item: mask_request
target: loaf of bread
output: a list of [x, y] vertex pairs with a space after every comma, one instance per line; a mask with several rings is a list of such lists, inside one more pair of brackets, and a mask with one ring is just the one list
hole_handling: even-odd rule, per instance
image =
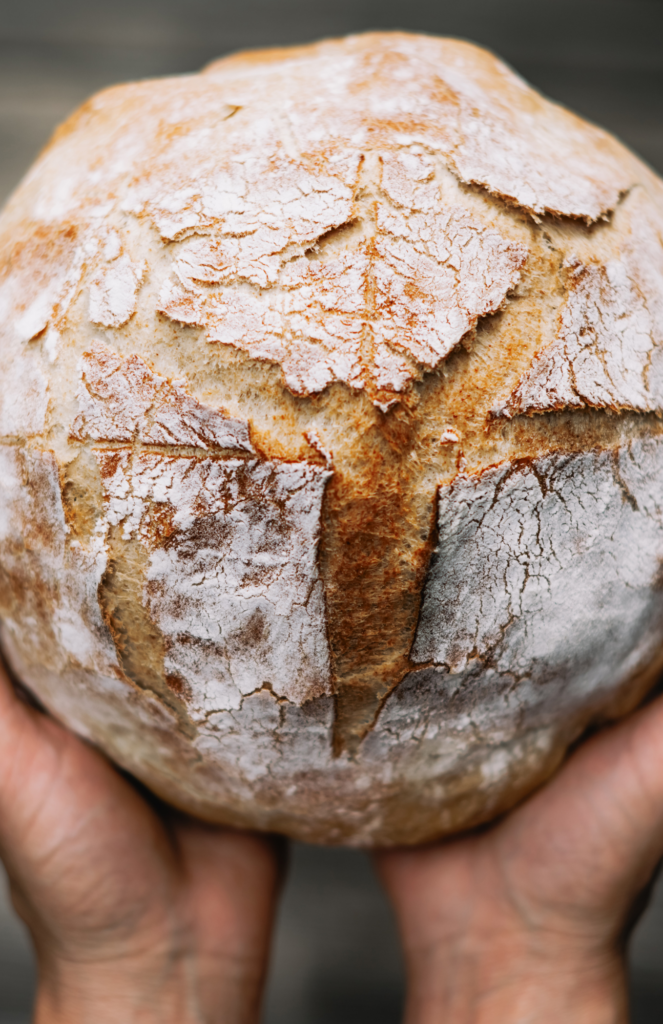
[[90, 740], [167, 801], [207, 820], [278, 831], [313, 842], [384, 845], [422, 842], [491, 819], [543, 783], [587, 727], [624, 714], [643, 698], [663, 664], [663, 194], [657, 176], [611, 136], [543, 98], [491, 54], [464, 42], [403, 34], [371, 34], [299, 48], [238, 54], [196, 75], [118, 86], [94, 97], [62, 126], [12, 198], [0, 219], [0, 613], [2, 650], [15, 673], [53, 715]]

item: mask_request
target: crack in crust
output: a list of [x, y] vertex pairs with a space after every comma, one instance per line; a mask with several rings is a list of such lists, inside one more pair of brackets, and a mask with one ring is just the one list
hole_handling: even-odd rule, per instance
[[591, 262], [576, 255], [567, 256], [563, 268], [566, 298], [560, 311], [554, 340], [536, 354], [508, 400], [494, 411], [495, 415], [508, 417], [550, 410], [591, 406], [615, 410], [631, 409], [643, 412], [663, 412], [663, 214], [637, 190], [615, 218], [616, 250], [602, 261], [595, 256]]
[[144, 578], [149, 559], [146, 549], [137, 541], [123, 539], [119, 527], [109, 529], [106, 540], [108, 556], [107, 566], [98, 587], [98, 599], [103, 618], [113, 638], [119, 662], [125, 675], [140, 688], [151, 691], [176, 714], [181, 731], [189, 738], [194, 738], [196, 729], [187, 711], [187, 698], [191, 698], [190, 687], [179, 675], [167, 672], [165, 665], [167, 650], [163, 635], [146, 610], [143, 599]]
[[483, 317], [499, 309], [517, 282], [528, 254], [526, 246], [475, 219], [438, 179], [445, 173], [419, 146], [412, 146], [397, 154], [374, 154], [358, 186], [348, 219], [321, 234], [303, 255], [270, 253], [270, 274], [266, 277], [263, 256], [242, 259], [230, 253], [247, 238], [224, 235], [191, 239], [180, 250], [174, 262], [174, 274], [161, 291], [159, 310], [177, 321], [204, 327], [208, 341], [238, 346], [257, 358], [281, 364], [286, 383], [296, 394], [314, 394], [338, 379], [353, 388], [365, 389], [378, 406], [386, 410], [421, 373], [438, 365]]
[[81, 384], [77, 394], [80, 411], [71, 428], [71, 438], [80, 441], [126, 442], [134, 439], [143, 445], [225, 449], [246, 454], [256, 454], [250, 441], [247, 424], [230, 418], [224, 411], [211, 409], [198, 402], [187, 393], [183, 382], [170, 382], [152, 371], [145, 361], [134, 355], [124, 360], [102, 343], [95, 343], [91, 351], [84, 353], [80, 361]]

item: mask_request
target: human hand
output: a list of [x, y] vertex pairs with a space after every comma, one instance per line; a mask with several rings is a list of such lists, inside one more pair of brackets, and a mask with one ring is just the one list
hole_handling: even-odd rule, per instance
[[0, 666], [0, 853], [8, 871], [15, 906], [31, 931], [37, 954], [40, 978], [35, 1011], [35, 1024], [151, 1024], [212, 1024], [251, 1024], [258, 1019], [272, 923], [281, 870], [274, 841], [253, 834], [205, 825], [165, 809], [159, 814], [103, 756], [48, 717], [19, 700]]
[[561, 771], [546, 786], [492, 828], [428, 847], [376, 853], [376, 865], [393, 903], [399, 923], [408, 972], [407, 1024], [573, 1024], [617, 1024], [628, 1020], [624, 953], [628, 933], [642, 908], [663, 849], [663, 698], [658, 699], [629, 719], [593, 737], [573, 754]]

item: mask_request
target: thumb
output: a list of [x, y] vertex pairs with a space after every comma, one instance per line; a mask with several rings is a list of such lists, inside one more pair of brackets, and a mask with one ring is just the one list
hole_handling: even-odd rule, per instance
[[5, 662], [0, 658], [0, 846], [6, 849], [6, 838], [13, 834], [19, 822], [24, 825], [30, 809], [39, 803], [37, 789], [45, 790], [49, 780], [54, 778], [58, 764], [67, 745], [67, 733], [59, 724], [34, 706], [29, 695], [19, 685], [15, 685]]
[[592, 737], [572, 755], [555, 777], [496, 827], [492, 837], [492, 846], [510, 891], [518, 891], [528, 904], [565, 914], [604, 922], [609, 910], [617, 925], [641, 890], [646, 887], [663, 853], [663, 698], [658, 698], [628, 719]]
[[0, 648], [0, 776], [2, 762], [9, 756], [7, 748], [12, 746], [17, 736], [17, 730], [37, 728], [34, 711], [36, 703], [18, 681], [14, 679]]

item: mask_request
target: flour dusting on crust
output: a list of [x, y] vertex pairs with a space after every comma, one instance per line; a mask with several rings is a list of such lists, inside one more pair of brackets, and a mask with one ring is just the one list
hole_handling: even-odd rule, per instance
[[[84, 263], [84, 254], [76, 230], [41, 230], [31, 238], [13, 243], [0, 271], [0, 377], [2, 384], [0, 395], [0, 436], [31, 436], [43, 431], [47, 417], [49, 384], [37, 351], [39, 338], [44, 335], [49, 326], [65, 316], [81, 279]], [[50, 344], [57, 344], [56, 335], [53, 331]]]
[[145, 271], [145, 265], [134, 263], [127, 254], [121, 254], [100, 269], [90, 287], [89, 313], [91, 321], [96, 325], [117, 328], [127, 323], [136, 311], [138, 293]]
[[590, 692], [631, 662], [644, 623], [660, 614], [660, 598], [652, 579], [663, 553], [663, 447], [660, 440], [635, 443], [622, 451], [557, 455], [496, 467], [476, 476], [458, 478], [452, 485], [440, 489], [438, 500], [439, 539], [425, 587], [419, 626], [411, 655], [414, 662], [436, 662], [457, 673], [472, 659], [485, 660], [499, 672], [509, 672], [530, 687], [551, 677], [559, 680], [552, 703], [560, 699], [560, 689]]
[[239, 707], [242, 696], [263, 688], [298, 704], [329, 691], [329, 657], [326, 637], [324, 599], [317, 563], [317, 550], [322, 499], [329, 472], [316, 466], [131, 453], [123, 450], [97, 452], [107, 505], [103, 520], [107, 527], [120, 526], [125, 542], [135, 534], [149, 553], [144, 590], [146, 608], [166, 641], [166, 671], [183, 680], [194, 718], [216, 710]]
[[566, 300], [560, 312], [555, 341], [538, 353], [506, 403], [495, 410], [497, 415], [507, 416], [587, 406], [631, 409], [643, 412], [663, 410], [663, 217], [638, 195], [628, 210], [629, 231], [618, 254], [605, 262], [588, 263], [576, 256], [569, 257], [565, 264]]
[[[256, 77], [256, 54], [240, 55], [214, 63], [206, 74], [239, 103], [255, 102], [258, 92], [265, 91], [282, 102], [294, 136], [308, 149], [323, 141], [339, 148], [347, 137], [363, 146], [374, 136], [399, 143], [422, 142], [444, 155], [463, 182], [475, 183], [530, 210], [596, 220], [616, 206], [620, 193], [631, 185], [623, 150], [609, 135], [539, 95], [503, 63], [486, 51], [461, 41], [393, 33], [379, 33], [320, 43], [302, 50], [283, 51], [283, 58], [266, 62]], [[310, 93], [311, 103], [300, 101]]]
[[379, 199], [355, 214], [347, 246], [318, 250], [323, 237], [304, 255], [294, 255], [280, 268], [273, 262], [269, 279], [253, 270], [245, 277], [226, 251], [226, 242], [197, 238], [185, 245], [175, 261], [175, 275], [163, 286], [158, 309], [175, 320], [204, 327], [209, 340], [242, 348], [254, 357], [281, 364], [287, 385], [299, 395], [319, 392], [336, 379], [368, 392], [378, 405], [385, 400], [382, 392], [399, 393], [421, 374], [421, 368], [434, 369], [484, 316], [500, 308], [518, 281], [528, 248], [479, 223], [461, 205], [447, 207], [435, 176], [435, 163], [416, 146], [399, 155], [383, 154], [382, 188], [376, 183]]
[[204, 449], [217, 448], [253, 453], [247, 424], [227, 416], [221, 411], [205, 407], [188, 395], [182, 383], [168, 381], [156, 373], [138, 356], [122, 358], [101, 343], [96, 343], [90, 351], [84, 354], [80, 362], [81, 381], [77, 395], [80, 412], [71, 429], [71, 436], [78, 440], [127, 442], [135, 438], [145, 444], [190, 446]]
[[[50, 648], [49, 661], [58, 671], [65, 671], [70, 661], [89, 670], [112, 673], [119, 670], [115, 650], [102, 619], [97, 601], [97, 590], [106, 565], [106, 554], [101, 538], [95, 537], [85, 546], [70, 543], [62, 505], [58, 465], [53, 453], [27, 449], [20, 449], [0, 444], [0, 573], [4, 591], [0, 603], [3, 626], [29, 650], [39, 653], [45, 643]], [[32, 580], [29, 588], [24, 585], [24, 578]]]

